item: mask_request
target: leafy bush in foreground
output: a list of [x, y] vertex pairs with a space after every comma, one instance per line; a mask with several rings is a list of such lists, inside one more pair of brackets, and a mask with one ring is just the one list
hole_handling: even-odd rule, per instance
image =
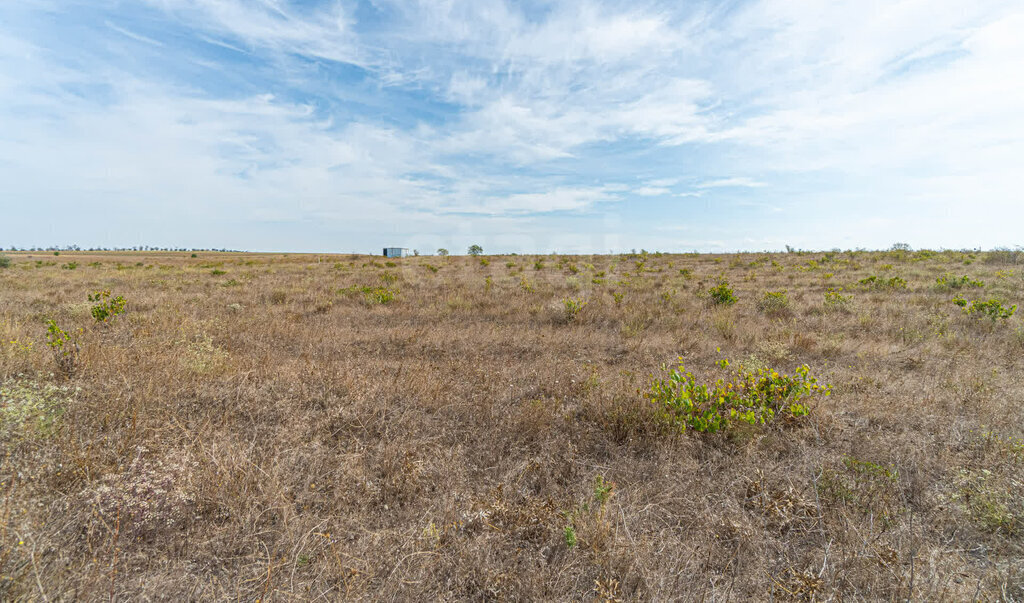
[[710, 289], [709, 294], [712, 301], [715, 305], [723, 305], [727, 306], [736, 303], [737, 299], [732, 289], [727, 282], [723, 280], [717, 286]]
[[56, 365], [61, 373], [67, 377], [72, 377], [76, 373], [80, 348], [78, 344], [78, 336], [81, 332], [81, 328], [77, 333], [70, 334], [60, 328], [54, 320], [50, 319], [47, 323], [48, 336], [48, 345], [52, 351]]
[[[730, 377], [718, 380], [710, 385], [702, 383], [680, 363], [679, 367], [670, 371], [667, 378], [654, 380], [647, 397], [663, 411], [662, 419], [678, 431], [692, 430], [711, 433], [730, 429], [737, 421], [758, 427], [770, 423], [778, 416], [794, 419], [808, 415], [809, 409], [801, 400], [819, 394], [830, 395], [831, 386], [817, 384], [817, 378], [810, 376], [810, 368], [804, 364], [791, 376], [765, 368], [750, 370], [740, 365]], [[729, 366], [728, 360], [721, 360], [718, 365], [723, 369]]]
[[580, 313], [587, 304], [587, 301], [577, 298], [567, 298], [562, 300], [564, 311], [564, 322], [571, 322], [577, 318]]

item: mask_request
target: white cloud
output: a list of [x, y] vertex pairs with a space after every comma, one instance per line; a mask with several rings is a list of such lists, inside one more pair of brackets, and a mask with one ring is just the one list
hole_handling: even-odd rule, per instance
[[705, 181], [697, 184], [695, 188], [702, 189], [725, 188], [730, 187], [757, 188], [766, 186], [765, 184], [747, 177], [733, 177], [729, 178], [725, 178]]
[[670, 195], [672, 191], [669, 188], [652, 186], [645, 186], [634, 189], [632, 192], [637, 195], [644, 196], [661, 196]]

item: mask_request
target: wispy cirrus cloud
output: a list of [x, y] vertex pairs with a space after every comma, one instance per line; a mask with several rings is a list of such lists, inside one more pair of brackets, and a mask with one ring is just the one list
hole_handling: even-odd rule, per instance
[[747, 177], [731, 177], [729, 178], [723, 178], [704, 181], [697, 184], [695, 188], [702, 189], [727, 188], [741, 187], [739, 188], [758, 188], [766, 186], [766, 184]]

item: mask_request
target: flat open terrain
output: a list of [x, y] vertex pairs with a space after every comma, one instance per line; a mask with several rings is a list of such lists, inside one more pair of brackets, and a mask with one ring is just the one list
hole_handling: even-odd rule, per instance
[[[967, 313], [953, 299], [1024, 301], [1024, 258], [1013, 252], [868, 252], [712, 255], [417, 257], [398, 260], [344, 255], [10, 252], [11, 266], [0, 271], [0, 599], [329, 600], [901, 599], [962, 601], [1024, 599], [1024, 332], [1020, 315], [1002, 318]], [[711, 383], [741, 366], [790, 374], [803, 365], [833, 392], [804, 399], [810, 413], [754, 426], [738, 423], [716, 433], [684, 432], [647, 393], [680, 358], [697, 381]], [[89, 294], [100, 290], [125, 297], [126, 310], [103, 324], [94, 319]], [[48, 347], [48, 318], [68, 335], [64, 356]], [[717, 305], [708, 291], [726, 279], [738, 301]]]

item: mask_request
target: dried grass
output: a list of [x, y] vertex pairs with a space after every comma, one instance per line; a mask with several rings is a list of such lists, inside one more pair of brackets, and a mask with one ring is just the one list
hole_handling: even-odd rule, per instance
[[[66, 253], [79, 269], [35, 264], [33, 254], [11, 253], [12, 266], [0, 272], [0, 379], [19, 391], [52, 383], [73, 394], [44, 425], [21, 416], [32, 400], [5, 400], [0, 419], [0, 599], [320, 600], [324, 599], [705, 600], [909, 599], [913, 600], [1024, 599], [1022, 536], [1024, 478], [1022, 340], [1019, 316], [994, 326], [965, 318], [935, 284], [936, 274], [968, 274], [1015, 304], [1024, 290], [1021, 271], [999, 256], [965, 265], [963, 254], [887, 253], [707, 256], [494, 257], [487, 267], [474, 258], [407, 258], [390, 266], [366, 256]], [[719, 357], [786, 370], [807, 363], [836, 393], [816, 402], [804, 427], [779, 427], [712, 437], [668, 433], [643, 395], [652, 374], [681, 355], [692, 371], [708, 370]], [[55, 376], [42, 321], [51, 317], [67, 329], [84, 327], [78, 371], [68, 383]], [[100, 287], [128, 298], [128, 313], [102, 328], [91, 324], [85, 294]], [[740, 300], [728, 308], [711, 307], [703, 294], [724, 275]], [[856, 283], [872, 274], [906, 278], [908, 289], [865, 291]], [[785, 312], [758, 311], [765, 290], [789, 292]], [[841, 286], [854, 298], [839, 310], [823, 308], [825, 290]], [[398, 293], [385, 302], [343, 292], [383, 286]], [[615, 483], [607, 501], [595, 499], [596, 478]], [[568, 320], [565, 299], [587, 302]], [[567, 547], [565, 526], [573, 526], [577, 545]]]

